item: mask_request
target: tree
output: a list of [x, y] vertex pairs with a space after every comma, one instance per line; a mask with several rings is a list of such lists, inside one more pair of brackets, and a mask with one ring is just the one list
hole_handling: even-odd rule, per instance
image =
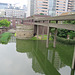
[[45, 15], [42, 13], [40, 13], [40, 15]]
[[4, 27], [2, 26], [9, 27], [10, 25], [10, 21], [9, 21], [6, 19], [2, 20], [0, 20], [0, 27]]
[[[71, 40], [74, 36], [75, 38], [75, 31], [68, 30], [64, 29], [58, 29], [58, 33], [57, 36], [65, 38], [67, 38], [67, 35], [70, 35]], [[63, 24], [75, 24], [75, 21], [64, 21]]]

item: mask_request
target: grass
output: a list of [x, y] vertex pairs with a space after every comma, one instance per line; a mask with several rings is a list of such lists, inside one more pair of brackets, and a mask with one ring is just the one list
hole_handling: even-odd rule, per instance
[[1, 38], [0, 39], [1, 44], [2, 43], [7, 43], [9, 38], [11, 35], [11, 33], [7, 32], [6, 32], [0, 35]]
[[[37, 36], [32, 37], [31, 40], [43, 40], [47, 40], [47, 35], [43, 35], [43, 39], [41, 34], [40, 36], [39, 34], [38, 39], [37, 38]], [[52, 37], [50, 37], [49, 40], [52, 40]]]

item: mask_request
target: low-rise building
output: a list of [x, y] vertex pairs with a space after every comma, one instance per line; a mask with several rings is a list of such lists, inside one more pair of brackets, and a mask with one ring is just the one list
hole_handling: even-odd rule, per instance
[[26, 12], [23, 10], [10, 9], [0, 9], [0, 17], [9, 17], [22, 18], [26, 18]]

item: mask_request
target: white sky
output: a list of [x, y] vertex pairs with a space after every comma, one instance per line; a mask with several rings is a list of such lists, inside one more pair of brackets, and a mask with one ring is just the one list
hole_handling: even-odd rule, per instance
[[[27, 6], [27, 2], [28, 0], [0, 0], [1, 3], [11, 3], [11, 4], [16, 4], [18, 6], [18, 5], [21, 5], [22, 6], [22, 5], [26, 5]], [[17, 4], [16, 3], [17, 3]]]

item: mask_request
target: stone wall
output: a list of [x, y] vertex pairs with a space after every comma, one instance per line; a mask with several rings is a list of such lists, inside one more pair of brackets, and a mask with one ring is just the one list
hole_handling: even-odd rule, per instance
[[28, 39], [32, 37], [33, 37], [34, 31], [34, 26], [32, 25], [27, 25], [19, 24], [21, 25], [17, 25], [16, 28], [16, 38], [21, 39]]

